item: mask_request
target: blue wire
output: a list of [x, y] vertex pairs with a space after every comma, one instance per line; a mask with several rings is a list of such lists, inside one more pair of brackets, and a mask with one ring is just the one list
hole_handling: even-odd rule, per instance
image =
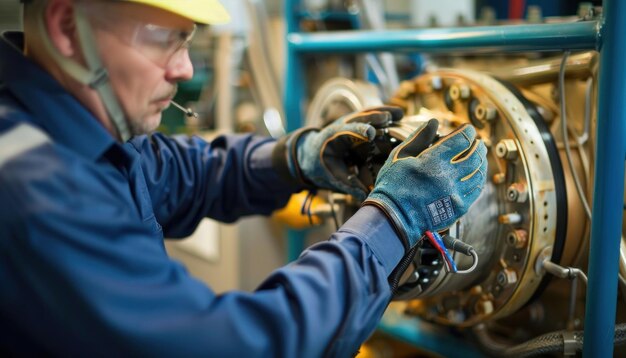
[[451, 268], [451, 271], [455, 273], [458, 271], [455, 262], [444, 244], [442, 239], [440, 235], [439, 235], [437, 231], [432, 231], [433, 236], [437, 242], [441, 247], [446, 256], [446, 260], [447, 260]]

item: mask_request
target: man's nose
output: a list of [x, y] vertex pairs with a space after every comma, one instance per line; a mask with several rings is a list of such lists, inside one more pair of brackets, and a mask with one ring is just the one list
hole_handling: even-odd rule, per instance
[[175, 54], [173, 56], [169, 62], [166, 67], [166, 74], [167, 80], [177, 82], [190, 80], [193, 75], [193, 65], [190, 58], [188, 48], [182, 48]]

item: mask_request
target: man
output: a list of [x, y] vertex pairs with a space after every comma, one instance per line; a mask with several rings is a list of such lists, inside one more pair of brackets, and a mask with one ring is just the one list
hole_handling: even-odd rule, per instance
[[[170, 138], [157, 134], [145, 136], [159, 125], [161, 111], [169, 105], [178, 82], [192, 77], [192, 69], [186, 48], [197, 24], [223, 23], [229, 17], [216, 0], [143, 0], [109, 1], [33, 0], [25, 3], [25, 33], [5, 33], [0, 43], [0, 348], [10, 355], [115, 356], [274, 356], [297, 357], [346, 356], [354, 353], [373, 330], [391, 297], [395, 278], [403, 269], [395, 267], [427, 230], [440, 230], [453, 223], [474, 201], [484, 185], [486, 171], [485, 148], [471, 127], [465, 126], [435, 142], [437, 123], [434, 119], [393, 151], [370, 194], [342, 163], [343, 152], [373, 139], [375, 128], [403, 116], [396, 109], [385, 107], [348, 116], [321, 130], [301, 130], [277, 142], [252, 136], [222, 136], [209, 143], [196, 138]], [[364, 201], [364, 206], [328, 241], [307, 249], [297, 261], [274, 272], [255, 292], [235, 292], [219, 295], [192, 277], [164, 251], [163, 238], [188, 236], [204, 216], [230, 222], [244, 215], [267, 214], [285, 204], [290, 194], [306, 187], [322, 187], [345, 191]], [[446, 215], [434, 218], [428, 207], [436, 204], [446, 206]]]

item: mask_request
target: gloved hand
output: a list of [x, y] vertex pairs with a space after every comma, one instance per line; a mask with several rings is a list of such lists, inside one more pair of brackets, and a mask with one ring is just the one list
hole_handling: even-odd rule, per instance
[[356, 149], [374, 140], [377, 128], [385, 127], [394, 121], [400, 120], [403, 116], [403, 112], [399, 107], [381, 106], [368, 109], [342, 117], [321, 129], [313, 128], [299, 130], [279, 140], [273, 152], [273, 165], [283, 177], [304, 187], [329, 189], [351, 194], [359, 200], [365, 200], [369, 189], [349, 169], [347, 162]]
[[476, 130], [471, 125], [464, 125], [430, 145], [436, 137], [438, 121], [432, 118], [425, 126], [417, 130], [393, 150], [378, 174], [375, 186], [363, 205], [373, 205], [381, 209], [389, 218], [403, 241], [406, 251], [414, 246], [427, 230], [436, 231], [447, 228], [466, 212], [479, 195], [486, 181], [487, 169], [486, 148], [483, 142], [476, 138]]

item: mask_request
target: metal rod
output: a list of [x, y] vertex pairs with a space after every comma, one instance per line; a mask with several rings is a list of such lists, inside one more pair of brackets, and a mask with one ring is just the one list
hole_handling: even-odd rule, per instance
[[568, 267], [564, 267], [554, 263], [546, 259], [542, 264], [544, 269], [549, 273], [557, 277], [572, 280], [578, 278], [580, 278], [586, 286], [588, 283], [588, 279], [584, 272], [578, 268]]
[[[286, 56], [286, 70], [284, 80], [283, 95], [284, 109], [286, 124], [286, 131], [290, 132], [300, 128], [303, 124], [303, 108], [305, 96], [304, 90], [306, 86], [304, 72], [304, 68], [301, 57], [291, 45], [287, 43]], [[289, 229], [287, 231], [288, 248], [287, 253], [287, 261], [290, 262], [298, 258], [300, 254], [305, 248], [305, 239], [306, 231]], [[286, 0], [284, 13], [286, 17], [286, 35], [300, 31], [299, 20], [300, 1], [296, 0]]]
[[[301, 127], [303, 123], [303, 118], [304, 89], [306, 86], [304, 72], [304, 67], [302, 64], [302, 60], [298, 54], [295, 47], [288, 43], [287, 50], [287, 55], [285, 79], [285, 85], [283, 91], [287, 132], [290, 132]], [[286, 26], [287, 36], [291, 33], [295, 33], [300, 30], [298, 14], [299, 10], [300, 1], [296, 0], [286, 0], [285, 3]]]
[[616, 0], [605, 0], [603, 4], [604, 22], [602, 29], [602, 42], [600, 54], [600, 71], [598, 116], [596, 150], [594, 191], [589, 260], [589, 283], [587, 293], [583, 357], [612, 357], [616, 308], [618, 263], [619, 259], [623, 208], [625, 144], [626, 131], [626, 73], [623, 68], [626, 58], [626, 21], [626, 1]]
[[597, 48], [600, 28], [598, 21], [569, 22], [567, 23], [493, 26], [450, 28], [367, 31], [343, 31], [312, 33], [290, 32], [287, 37], [289, 48], [294, 51], [319, 53], [323, 52], [344, 53], [351, 52], [392, 51], [439, 52], [448, 53], [452, 51], [465, 52], [524, 51], [585, 50]]
[[575, 321], [575, 317], [577, 297], [577, 285], [579, 279], [575, 278], [571, 281], [569, 306], [567, 323], [566, 327], [568, 331], [573, 331], [576, 326]]
[[[489, 70], [489, 73], [504, 80], [512, 82], [517, 85], [526, 86], [556, 81], [558, 78], [562, 56], [560, 55], [549, 60], [543, 59], [530, 61], [527, 65], [521, 66], [519, 64], [515, 65], [494, 68]], [[573, 54], [568, 57], [565, 71], [565, 77], [569, 79], [573, 78], [578, 79], [587, 79], [591, 77], [599, 59], [598, 53], [594, 51], [588, 51], [586, 52]]]
[[302, 230], [288, 229], [287, 232], [287, 262], [291, 262], [297, 259], [306, 247], [306, 230]]

